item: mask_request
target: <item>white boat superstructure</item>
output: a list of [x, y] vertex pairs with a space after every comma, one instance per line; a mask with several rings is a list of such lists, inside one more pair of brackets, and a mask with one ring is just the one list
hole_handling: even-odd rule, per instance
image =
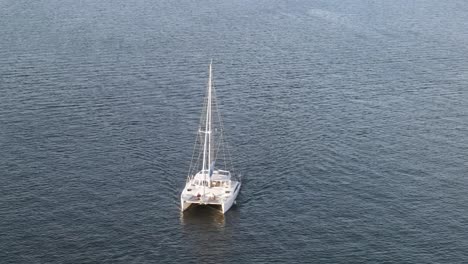
[[209, 77], [204, 107], [193, 155], [192, 161], [186, 183], [181, 195], [181, 210], [184, 211], [192, 205], [213, 205], [220, 206], [222, 212], [224, 213], [229, 210], [234, 203], [241, 187], [241, 183], [237, 175], [232, 174], [233, 169], [230, 159], [230, 155], [223, 137], [223, 128], [220, 115], [217, 109], [216, 98], [213, 85], [212, 76], [212, 66], [210, 62], [209, 71]]

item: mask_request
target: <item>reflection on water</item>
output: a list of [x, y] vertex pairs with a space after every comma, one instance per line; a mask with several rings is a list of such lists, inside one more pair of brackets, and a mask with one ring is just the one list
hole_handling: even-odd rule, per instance
[[229, 260], [234, 242], [232, 232], [239, 218], [239, 212], [234, 205], [224, 216], [218, 207], [206, 206], [193, 206], [181, 214], [180, 221], [181, 221], [183, 237], [185, 241], [192, 245], [191, 250], [193, 251], [191, 256], [195, 257], [194, 261], [199, 262], [205, 262], [213, 259], [217, 259], [222, 263]]
[[220, 207], [212, 206], [208, 206], [192, 205], [187, 211], [181, 212], [180, 221], [183, 226], [192, 226], [194, 225], [199, 226], [201, 225], [208, 228], [215, 229], [219, 229], [224, 228], [226, 224], [229, 225], [235, 224], [238, 222], [240, 215], [239, 206], [235, 204], [224, 214], [222, 213]]
[[210, 227], [216, 229], [225, 227], [225, 216], [218, 207], [210, 206], [200, 206], [192, 205], [189, 209], [182, 213], [181, 214], [181, 224], [185, 226], [188, 225], [205, 225], [206, 227]]

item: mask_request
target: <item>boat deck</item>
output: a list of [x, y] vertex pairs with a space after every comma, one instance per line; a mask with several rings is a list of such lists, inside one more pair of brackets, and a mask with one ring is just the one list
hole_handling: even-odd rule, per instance
[[203, 187], [191, 186], [191, 188], [185, 189], [183, 197], [186, 202], [194, 203], [207, 204], [222, 204], [225, 199], [229, 197], [231, 192], [231, 188], [225, 187], [218, 187], [206, 188], [204, 192]]

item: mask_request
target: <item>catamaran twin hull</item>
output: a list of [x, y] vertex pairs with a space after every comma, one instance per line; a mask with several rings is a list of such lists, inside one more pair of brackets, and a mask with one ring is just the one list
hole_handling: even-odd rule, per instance
[[220, 206], [223, 214], [231, 208], [234, 203], [240, 189], [241, 183], [234, 180], [230, 180], [230, 175], [223, 173], [225, 171], [215, 171], [211, 177], [211, 186], [210, 181], [204, 180], [206, 176], [204, 172], [201, 172], [187, 182], [181, 196], [181, 207], [183, 212], [193, 205], [213, 205]]

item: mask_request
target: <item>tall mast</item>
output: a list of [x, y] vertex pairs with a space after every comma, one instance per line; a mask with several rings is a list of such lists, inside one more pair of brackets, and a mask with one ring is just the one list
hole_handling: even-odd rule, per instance
[[[205, 131], [203, 131], [205, 134], [204, 138], [203, 161], [202, 170], [204, 173], [204, 181], [206, 181], [206, 177], [209, 173], [211, 158], [211, 104], [212, 98], [211, 100], [212, 72], [212, 66], [210, 62], [209, 69], [209, 76], [208, 85], [206, 111], [205, 127]], [[211, 185], [211, 180], [210, 183]]]
[[209, 68], [209, 72], [208, 93], [208, 111], [207, 109], [209, 119], [208, 120], [208, 162], [209, 170], [208, 168], [209, 178], [209, 186], [211, 186], [211, 176], [212, 172], [210, 170], [215, 169], [210, 167], [212, 167], [211, 160], [211, 151], [212, 131], [212, 97], [212, 62], [210, 62]]

